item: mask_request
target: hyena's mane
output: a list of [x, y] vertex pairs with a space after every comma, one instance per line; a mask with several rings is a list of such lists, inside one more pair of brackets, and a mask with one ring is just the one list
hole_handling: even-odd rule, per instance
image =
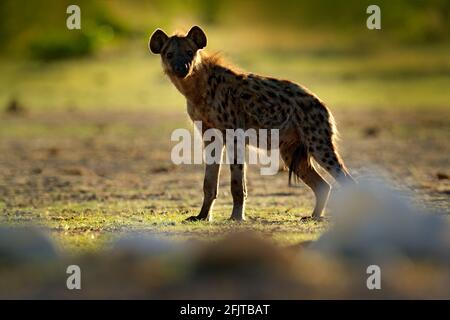
[[206, 51], [202, 51], [201, 54], [201, 64], [203, 65], [209, 69], [213, 69], [216, 67], [226, 69], [236, 74], [246, 74], [246, 72], [236, 66], [226, 59], [222, 53], [218, 52], [210, 53]]

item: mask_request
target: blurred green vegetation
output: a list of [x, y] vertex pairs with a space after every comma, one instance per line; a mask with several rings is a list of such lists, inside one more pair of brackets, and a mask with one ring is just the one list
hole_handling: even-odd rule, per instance
[[[326, 30], [327, 32], [347, 34], [351, 32], [352, 37], [358, 36], [364, 38], [370, 34], [365, 30], [366, 8], [374, 1], [362, 0], [334, 1], [330, 0], [301, 1], [293, 0], [265, 1], [249, 0], [245, 1], [231, 0], [214, 1], [202, 0], [173, 1], [163, 0], [100, 1], [40, 0], [34, 1], [14, 0], [2, 0], [0, 4], [0, 36], [2, 40], [1, 51], [13, 53], [31, 51], [32, 56], [35, 50], [38, 58], [53, 58], [59, 51], [64, 58], [71, 52], [75, 55], [81, 55], [92, 52], [85, 43], [101, 44], [102, 40], [110, 40], [115, 37], [128, 37], [149, 34], [156, 26], [173, 27], [188, 21], [194, 21], [199, 24], [218, 25], [224, 27], [260, 28], [265, 29], [275, 28], [301, 30]], [[382, 13], [383, 38], [408, 43], [432, 43], [446, 41], [450, 38], [450, 2], [445, 0], [398, 0], [394, 1], [377, 1]], [[71, 32], [65, 28], [66, 8], [71, 4], [77, 4], [81, 7], [82, 27], [80, 31]], [[42, 53], [46, 45], [52, 53], [48, 57]], [[62, 52], [64, 43], [67, 47], [67, 52]], [[81, 49], [73, 49], [78, 45]]]
[[[449, 100], [447, 90], [450, 84], [450, 59], [448, 54], [450, 47], [450, 0], [412, 0], [376, 1], [381, 8], [382, 30], [367, 30], [366, 25], [366, 8], [373, 1], [359, 0], [338, 1], [326, 0], [305, 1], [287, 0], [274, 1], [238, 0], [215, 1], [203, 0], [171, 1], [165, 0], [132, 0], [128, 1], [110, 0], [88, 1], [50, 0], [26, 1], [2, 0], [0, 4], [0, 68], [0, 107], [17, 98], [26, 108], [41, 110], [143, 108], [173, 110], [184, 105], [183, 99], [162, 75], [158, 57], [149, 55], [147, 47], [148, 36], [159, 26], [170, 33], [177, 29], [185, 30], [196, 24], [200, 25], [208, 32], [208, 51], [222, 51], [230, 60], [246, 70], [290, 79], [306, 85], [334, 107], [383, 107], [398, 108], [447, 107]], [[71, 4], [78, 4], [81, 9], [81, 30], [67, 30], [66, 25], [66, 7]]]
[[0, 36], [2, 40], [1, 52], [7, 56], [18, 56], [48, 60], [88, 55], [94, 52], [94, 49], [111, 40], [115, 35], [124, 36], [129, 32], [126, 26], [120, 22], [119, 18], [109, 13], [106, 6], [107, 2], [83, 1], [76, 1], [81, 8], [82, 30], [67, 30], [66, 25], [67, 16], [66, 9], [73, 1], [56, 1], [52, 0], [40, 1], [13, 1], [5, 0], [0, 3]]

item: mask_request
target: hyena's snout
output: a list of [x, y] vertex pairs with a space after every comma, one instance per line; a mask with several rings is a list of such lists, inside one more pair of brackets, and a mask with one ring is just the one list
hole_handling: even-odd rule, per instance
[[190, 64], [187, 62], [176, 62], [172, 67], [174, 72], [177, 77], [183, 78], [187, 76], [189, 72], [190, 68]]
[[168, 63], [170, 66], [171, 71], [176, 77], [180, 78], [184, 78], [189, 75], [191, 71], [191, 67], [193, 63], [193, 52], [190, 50], [188, 50], [188, 53], [182, 52], [175, 53], [172, 58], [173, 59], [169, 59]]

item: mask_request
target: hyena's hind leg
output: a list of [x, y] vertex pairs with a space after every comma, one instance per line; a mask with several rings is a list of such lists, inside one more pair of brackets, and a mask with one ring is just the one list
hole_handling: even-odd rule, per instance
[[284, 146], [280, 146], [280, 152], [284, 162], [289, 168], [289, 183], [291, 183], [292, 174], [299, 178], [308, 186], [312, 189], [315, 195], [315, 206], [312, 215], [312, 219], [320, 219], [322, 213], [328, 200], [331, 189], [331, 187], [321, 176], [315, 169], [313, 165], [310, 161], [306, 146], [302, 144], [282, 147]]

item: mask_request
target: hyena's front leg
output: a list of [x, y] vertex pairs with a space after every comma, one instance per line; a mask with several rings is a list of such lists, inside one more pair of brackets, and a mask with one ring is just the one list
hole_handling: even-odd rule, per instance
[[233, 208], [232, 212], [231, 219], [240, 221], [245, 219], [245, 202], [247, 197], [246, 178], [246, 167], [245, 163], [243, 164], [230, 164], [231, 178], [231, 191], [233, 199]]
[[[217, 197], [219, 185], [219, 179], [221, 163], [206, 164], [205, 169], [204, 181], [203, 188], [204, 193], [203, 204], [199, 214], [196, 216], [192, 216], [186, 219], [186, 221], [193, 221], [204, 220], [211, 221], [212, 219], [211, 214], [214, 202]], [[220, 155], [220, 160], [222, 156], [223, 149]], [[209, 143], [205, 142], [205, 146]]]

